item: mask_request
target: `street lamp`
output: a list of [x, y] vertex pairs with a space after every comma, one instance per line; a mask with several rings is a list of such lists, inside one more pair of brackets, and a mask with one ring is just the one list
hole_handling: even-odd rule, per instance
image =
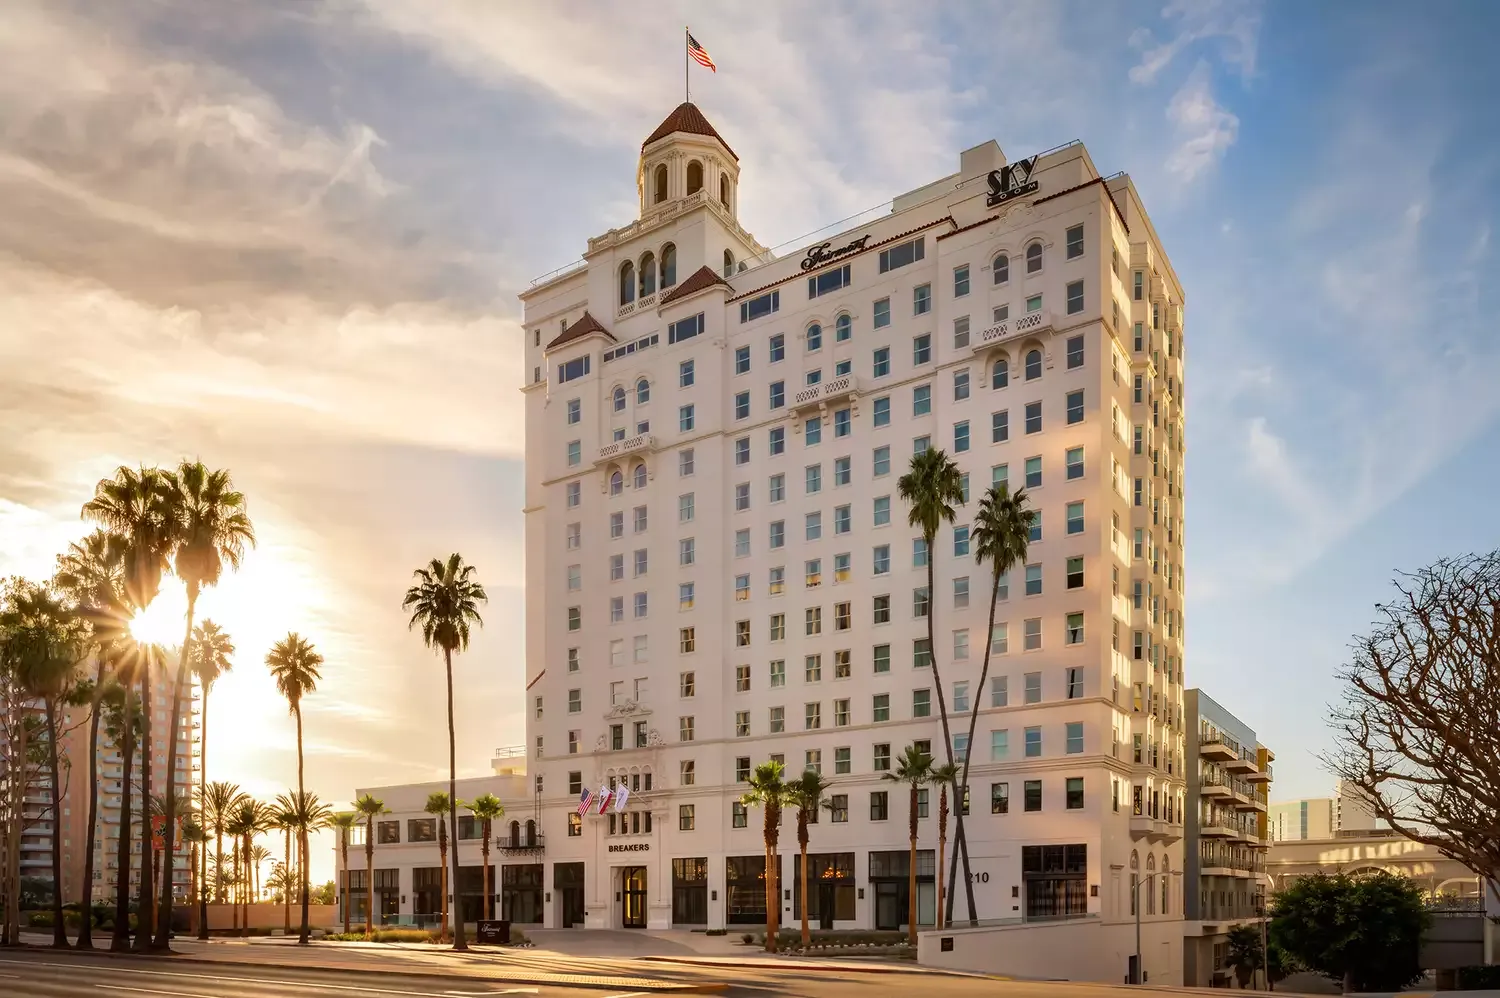
[[1141, 911], [1140, 889], [1157, 877], [1169, 874], [1180, 876], [1182, 871], [1173, 870], [1154, 872], [1137, 881], [1133, 888], [1133, 908], [1135, 915], [1135, 949], [1134, 960], [1130, 976], [1130, 984], [1142, 984]]

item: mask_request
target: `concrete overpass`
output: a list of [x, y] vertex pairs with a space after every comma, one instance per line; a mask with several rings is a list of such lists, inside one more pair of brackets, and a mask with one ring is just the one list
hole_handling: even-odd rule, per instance
[[1330, 873], [1381, 870], [1408, 876], [1433, 895], [1442, 894], [1476, 898], [1480, 896], [1479, 878], [1472, 871], [1429, 846], [1408, 839], [1390, 830], [1343, 832], [1333, 839], [1276, 841], [1271, 844], [1264, 864], [1273, 894], [1300, 877], [1319, 872]]

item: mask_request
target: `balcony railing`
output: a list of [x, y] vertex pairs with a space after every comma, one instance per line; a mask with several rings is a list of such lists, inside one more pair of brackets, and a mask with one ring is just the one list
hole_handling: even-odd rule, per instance
[[539, 854], [544, 852], [544, 833], [536, 832], [528, 835], [525, 830], [498, 837], [495, 841], [496, 846], [503, 855]]
[[824, 381], [817, 385], [808, 386], [795, 393], [793, 397], [793, 408], [800, 408], [815, 405], [826, 405], [858, 393], [859, 385], [856, 376], [849, 374]]
[[971, 340], [971, 349], [977, 353], [1023, 335], [1040, 333], [1054, 327], [1050, 311], [1044, 309], [1001, 321], [981, 329]]
[[634, 453], [649, 452], [656, 450], [656, 443], [653, 434], [640, 434], [607, 444], [601, 447], [595, 460], [595, 464], [602, 464]]

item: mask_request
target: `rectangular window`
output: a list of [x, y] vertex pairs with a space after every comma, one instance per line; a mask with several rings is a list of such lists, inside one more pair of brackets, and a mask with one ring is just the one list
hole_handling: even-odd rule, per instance
[[852, 431], [852, 412], [850, 408], [846, 407], [834, 411], [833, 416], [834, 434], [835, 438], [848, 437]]
[[769, 665], [769, 686], [772, 688], [783, 687], [785, 684], [785, 664], [784, 660], [772, 660]]
[[1065, 727], [1066, 743], [1066, 754], [1081, 754], [1084, 750], [1084, 743], [1083, 724], [1079, 722], [1068, 722]]
[[929, 641], [925, 637], [913, 640], [913, 668], [927, 668], [931, 666], [932, 660], [932, 654]]
[[846, 534], [850, 532], [851, 524], [850, 506], [845, 505], [834, 508], [834, 534]]
[[873, 647], [873, 672], [877, 674], [890, 673], [890, 644], [878, 644]]
[[970, 602], [970, 579], [966, 576], [953, 578], [953, 609], [963, 609], [968, 607]]
[[954, 297], [964, 297], [970, 292], [970, 267], [966, 264], [954, 268], [953, 274], [954, 280]]
[[1009, 431], [1008, 410], [1003, 410], [992, 413], [992, 443], [1002, 443], [1008, 441]]
[[679, 831], [685, 831], [695, 830], [695, 805], [691, 804], [683, 804], [678, 807], [679, 813]]
[[[835, 775], [849, 775], [852, 771], [852, 758], [850, 746], [834, 748], [834, 757]], [[847, 797], [843, 795], [836, 795], [834, 809], [836, 816], [838, 809], [837, 796], [844, 796], [843, 808], [847, 809]], [[847, 821], [847, 813], [842, 820]], [[834, 816], [833, 821], [841, 820]]]
[[889, 743], [877, 743], [873, 745], [872, 769], [877, 772], [889, 772], [891, 767]]
[[698, 313], [697, 315], [685, 318], [669, 324], [669, 344], [674, 344], [697, 336], [705, 331], [704, 313]]
[[873, 327], [878, 329], [890, 325], [890, 307], [889, 298], [883, 298], [873, 302]]
[[954, 450], [957, 453], [969, 451], [970, 444], [969, 421], [965, 420], [954, 424], [953, 432]]
[[847, 552], [834, 554], [834, 578], [837, 583], [847, 582], [851, 577], [851, 555]]
[[1085, 340], [1081, 334], [1068, 339], [1066, 343], [1066, 365], [1068, 369], [1075, 369], [1080, 368], [1084, 365], [1085, 353]]
[[1066, 314], [1077, 314], [1084, 311], [1084, 281], [1076, 281], [1066, 284]]
[[849, 285], [850, 281], [851, 268], [849, 263], [808, 278], [808, 298], [812, 299], [841, 289]]
[[890, 472], [890, 449], [888, 445], [875, 448], [872, 453], [872, 476], [877, 478], [887, 476]]
[[931, 288], [929, 284], [923, 284], [913, 288], [913, 315], [920, 315], [926, 314], [931, 311]]
[[889, 819], [888, 791], [872, 791], [870, 795], [870, 821], [884, 821]]
[[1143, 271], [1135, 271], [1133, 277], [1133, 299], [1139, 301], [1143, 300]]
[[586, 376], [590, 370], [590, 356], [584, 356], [558, 365], [559, 383], [565, 383]]
[[822, 527], [821, 512], [812, 512], [805, 514], [805, 540], [812, 541], [820, 539], [822, 535]]
[[738, 375], [748, 374], [751, 368], [750, 347], [747, 345], [736, 348], [735, 355], [735, 374]]
[[1066, 480], [1072, 480], [1082, 478], [1084, 473], [1084, 451], [1082, 447], [1075, 447], [1067, 450], [1065, 454]]
[[745, 323], [779, 311], [779, 291], [775, 290], [768, 293], [740, 303], [740, 322]]
[[777, 706], [769, 708], [769, 731], [772, 733], [781, 733], [785, 731], [785, 708], [781, 706]]
[[785, 542], [785, 526], [784, 521], [777, 520], [772, 522], [769, 526], [769, 547], [772, 549], [778, 549], [784, 546]]
[[881, 251], [879, 255], [879, 273], [884, 273], [925, 259], [925, 246], [923, 237], [917, 238]]
[[1084, 614], [1080, 612], [1066, 614], [1065, 622], [1065, 644], [1074, 645], [1083, 643], [1084, 637]]
[[913, 388], [912, 404], [914, 417], [926, 415], [931, 412], [931, 385], [921, 385]]
[[929, 363], [931, 359], [931, 337], [928, 333], [913, 337], [913, 366]]
[[737, 420], [749, 418], [750, 414], [750, 393], [747, 391], [736, 393], [734, 402], [735, 416]]
[[1023, 783], [1024, 801], [1024, 810], [1028, 812], [1040, 812], [1042, 808], [1042, 784], [1040, 780], [1028, 780]]
[[1034, 434], [1042, 431], [1042, 404], [1039, 400], [1025, 404], [1025, 434]]
[[[1008, 705], [1008, 676], [997, 676], [991, 678], [991, 707], [1003, 707]], [[997, 625], [997, 628], [1003, 628], [1004, 625]]]
[[1025, 487], [1031, 490], [1042, 486], [1042, 463], [1039, 455], [1025, 459]]
[[1084, 422], [1084, 393], [1081, 389], [1066, 394], [1066, 422], [1070, 425]]
[[749, 463], [750, 459], [750, 441], [748, 437], [743, 437], [736, 440], [734, 445], [735, 457], [735, 463], [737, 466]]
[[991, 730], [991, 761], [1005, 761], [1008, 757], [1008, 729]]
[[[1084, 505], [1083, 500], [1066, 504], [1066, 531], [1068, 535], [1080, 534], [1084, 532]], [[1080, 561], [1080, 576], [1081, 574], [1081, 559]]]
[[681, 654], [686, 654], [694, 652], [696, 647], [695, 632], [695, 627], [685, 627], [680, 629], [679, 636], [679, 650]]
[[955, 557], [964, 557], [970, 553], [970, 528], [966, 525], [954, 527], [953, 534], [953, 548]]
[[913, 690], [912, 713], [913, 718], [931, 717], [931, 691], [926, 689]]
[[1071, 589], [1083, 588], [1084, 582], [1084, 560], [1081, 555], [1067, 558], [1065, 563], [1067, 581], [1066, 588]]
[[840, 486], [849, 485], [851, 481], [851, 459], [848, 457], [835, 458], [834, 467], [834, 486]]
[[1042, 753], [1042, 734], [1040, 726], [1032, 726], [1024, 729], [1024, 755], [1028, 758], [1040, 757]]
[[1041, 673], [1033, 672], [1024, 675], [1024, 701], [1027, 705], [1041, 702]]
[[804, 707], [804, 730], [817, 730], [821, 728], [821, 703], [806, 703]]
[[1082, 225], [1077, 225], [1068, 228], [1065, 233], [1066, 259], [1074, 259], [1084, 255], [1084, 238]]
[[804, 425], [804, 437], [806, 446], [813, 446], [821, 443], [821, 432], [822, 422], [821, 417], [816, 417], [807, 418]]
[[814, 464], [805, 467], [805, 490], [806, 494], [814, 494], [821, 491], [821, 464]]
[[[1066, 779], [1065, 785], [1066, 809], [1082, 809], [1084, 805], [1084, 780], [1080, 777], [1071, 777]], [[1163, 886], [1163, 897], [1167, 896], [1167, 885], [1164, 881]]]
[[695, 427], [695, 406], [692, 404], [687, 404], [679, 407], [679, 431], [685, 433], [693, 431]]
[[880, 347], [873, 350], [873, 375], [876, 379], [890, 374], [890, 347]]
[[785, 355], [785, 336], [781, 333], [777, 333], [770, 337], [768, 344], [768, 362], [773, 364], [782, 361]]
[[1038, 650], [1042, 649], [1041, 618], [1030, 618], [1023, 621], [1023, 650], [1027, 651]]
[[1007, 814], [1009, 810], [1009, 790], [1007, 782], [991, 783], [991, 814]]

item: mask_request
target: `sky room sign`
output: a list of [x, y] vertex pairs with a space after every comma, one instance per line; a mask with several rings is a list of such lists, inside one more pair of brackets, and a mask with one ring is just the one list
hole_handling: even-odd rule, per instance
[[1036, 160], [1035, 156], [1008, 165], [999, 170], [991, 171], [988, 176], [989, 195], [986, 202], [989, 207], [998, 206], [1014, 198], [1035, 192], [1038, 188], [1038, 182], [1031, 179]]

